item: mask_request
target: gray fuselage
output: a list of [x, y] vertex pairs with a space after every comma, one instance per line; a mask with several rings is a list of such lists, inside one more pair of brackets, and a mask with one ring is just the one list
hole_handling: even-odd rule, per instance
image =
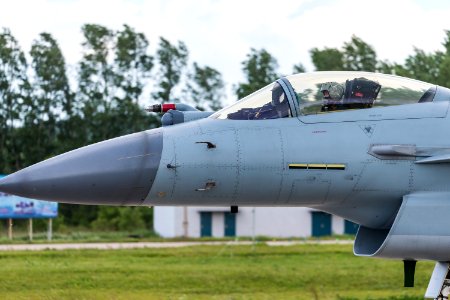
[[[245, 121], [207, 119], [163, 128], [163, 149], [160, 164], [152, 187], [143, 204], [150, 205], [275, 206], [304, 206], [317, 208], [343, 217], [368, 227], [383, 228], [390, 226], [401, 203], [404, 195], [417, 191], [449, 191], [450, 164], [416, 164], [414, 159], [378, 159], [368, 153], [371, 146], [380, 144], [385, 145], [397, 144], [444, 148], [450, 145], [449, 131], [450, 121], [447, 117], [448, 102], [439, 102], [340, 112], [337, 120], [330, 120], [330, 114], [293, 118]], [[209, 148], [205, 142], [213, 143], [216, 148]], [[205, 188], [208, 184], [214, 183], [213, 187]], [[336, 164], [345, 168], [333, 168]], [[298, 164], [299, 168], [289, 168]]]

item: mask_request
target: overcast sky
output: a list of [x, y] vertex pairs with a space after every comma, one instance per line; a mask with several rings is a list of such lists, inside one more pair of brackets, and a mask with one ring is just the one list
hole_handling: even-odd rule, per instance
[[113, 0], [105, 1], [83, 0], [29, 0], [0, 1], [0, 26], [9, 28], [25, 50], [29, 51], [32, 41], [43, 31], [51, 33], [58, 41], [69, 64], [74, 66], [81, 56], [81, 25], [87, 23], [97, 23], [113, 29], [120, 29], [123, 24], [127, 24], [146, 34], [150, 42], [151, 52], [155, 50], [160, 35], [174, 42], [181, 39], [188, 46], [192, 61], [212, 66], [221, 72], [229, 86], [242, 79], [241, 64], [251, 47], [264, 48], [277, 58], [282, 73], [291, 74], [293, 65], [301, 61], [309, 71], [314, 71], [308, 51], [314, 47], [339, 47], [354, 34], [361, 38], [375, 48], [380, 59], [401, 62], [417, 47], [426, 51], [441, 50], [446, 28], [450, 30], [450, 0], [380, 0], [374, 1], [352, 0], [286, 0], [264, 1], [207, 0], [189, 1], [184, 0], [138, 1]]

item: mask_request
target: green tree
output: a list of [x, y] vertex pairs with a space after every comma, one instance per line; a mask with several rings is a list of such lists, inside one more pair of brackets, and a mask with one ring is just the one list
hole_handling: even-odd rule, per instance
[[343, 61], [343, 56], [342, 52], [337, 49], [333, 48], [326, 48], [320, 51], [317, 47], [310, 50], [310, 52], [312, 61], [317, 71], [339, 71], [344, 70]]
[[193, 63], [192, 72], [188, 73], [187, 92], [188, 96], [195, 104], [198, 109], [216, 111], [222, 108], [222, 99], [224, 96], [224, 82], [220, 72], [208, 66], [200, 67], [197, 63]]
[[306, 70], [303, 64], [301, 63], [299, 63], [293, 66], [293, 72], [294, 74], [299, 73], [305, 73], [306, 71]]
[[114, 67], [115, 81], [115, 85], [121, 89], [123, 96], [118, 98], [121, 100], [125, 100], [138, 103], [138, 100], [142, 93], [144, 87], [148, 82], [153, 65], [153, 57], [148, 54], [148, 41], [143, 33], [138, 33], [132, 28], [124, 24], [124, 28], [116, 33], [117, 39], [115, 47]]
[[[143, 218], [142, 209], [141, 207], [122, 207], [120, 210], [120, 216], [118, 225], [118, 229], [122, 231], [126, 231], [130, 232], [130, 231], [146, 229], [145, 226], [145, 222]], [[148, 208], [143, 208], [146, 209], [150, 209]]]
[[438, 82], [440, 76], [442, 64], [445, 58], [444, 53], [440, 52], [437, 52], [429, 54], [426, 53], [422, 50], [415, 48], [414, 51], [414, 55], [410, 55], [406, 60], [403, 69], [397, 67], [397, 74], [402, 76], [406, 76], [412, 78], [429, 82]]
[[427, 53], [420, 49], [414, 47], [414, 53], [407, 57], [404, 64], [390, 63], [380, 64], [386, 69], [382, 72], [389, 73], [394, 73], [398, 75], [416, 79], [436, 84], [447, 87], [450, 87], [450, 31], [446, 31], [446, 37], [443, 43], [445, 51], [436, 51], [431, 53]]
[[240, 99], [265, 86], [271, 83], [281, 76], [277, 73], [278, 65], [277, 60], [268, 52], [264, 49], [258, 50], [251, 48], [250, 54], [247, 54], [247, 59], [241, 63], [245, 78], [245, 82], [238, 84], [235, 91], [238, 99]]
[[65, 61], [60, 49], [55, 39], [49, 33], [41, 33], [38, 39], [33, 42], [30, 54], [32, 61], [31, 66], [33, 70], [32, 85], [33, 89], [31, 109], [27, 111], [24, 121], [24, 138], [30, 141], [29, 145], [26, 147], [28, 164], [37, 162], [51, 155], [67, 150], [64, 146], [61, 151], [57, 148], [61, 145], [65, 145], [68, 141], [70, 145], [72, 128], [68, 128], [64, 126], [59, 127], [57, 123], [69, 120], [73, 115], [73, 96], [67, 79]]
[[23, 167], [23, 152], [24, 140], [18, 137], [18, 130], [15, 128], [22, 123], [24, 114], [31, 109], [30, 86], [27, 74], [27, 62], [25, 56], [18, 43], [9, 30], [5, 28], [0, 33], [0, 130], [0, 165], [3, 173], [9, 173], [17, 170]]
[[310, 49], [311, 58], [317, 71], [340, 71], [344, 70], [355, 71], [369, 71], [373, 72], [377, 70], [377, 62], [378, 64], [376, 53], [372, 46], [371, 46], [358, 37], [353, 36], [349, 42], [345, 42], [341, 50], [334, 48], [325, 48], [321, 50], [317, 48]]
[[119, 207], [109, 206], [100, 206], [98, 209], [98, 213], [96, 218], [92, 223], [92, 228], [96, 230], [107, 230], [109, 231], [114, 230], [118, 230], [119, 228], [118, 223], [119, 225], [120, 217], [120, 209]]
[[377, 72], [383, 73], [386, 74], [396, 74], [398, 73], [394, 70], [398, 69], [403, 68], [403, 66], [399, 64], [390, 62], [391, 61], [385, 60], [381, 60], [383, 61], [378, 61], [377, 68]]
[[143, 92], [144, 87], [148, 84], [153, 66], [153, 57], [148, 54], [148, 47], [149, 43], [144, 34], [136, 32], [132, 27], [124, 25], [123, 30], [116, 32], [116, 39], [114, 55], [114, 66], [113, 64], [115, 86], [117, 91], [115, 97], [113, 119], [110, 125], [110, 129], [118, 135], [144, 130], [157, 125], [157, 122], [155, 118], [146, 114], [139, 104], [139, 99]]
[[138, 230], [149, 229], [144, 219], [144, 210], [151, 210], [147, 207], [118, 207], [102, 206], [99, 207], [98, 216], [96, 220], [92, 223], [92, 227], [97, 230], [108, 230], [133, 231]]
[[109, 123], [108, 116], [110, 114], [115, 85], [113, 70], [109, 63], [113, 46], [114, 33], [107, 28], [99, 25], [91, 24], [87, 24], [82, 27], [84, 39], [83, 44], [83, 57], [79, 65], [79, 78], [78, 83], [79, 87], [79, 91], [78, 95], [83, 106], [82, 111], [85, 124], [85, 143], [97, 142], [111, 137], [108, 124]]
[[[384, 61], [378, 63], [378, 71], [384, 73], [388, 73], [415, 79], [446, 86], [450, 86], [445, 75], [446, 70], [450, 70], [450, 63], [449, 56], [442, 52], [438, 51], [431, 53], [427, 53], [420, 49], [414, 48], [414, 54], [407, 56], [404, 64], [392, 63]], [[449, 65], [446, 64], [448, 60]]]
[[444, 53], [439, 52], [439, 51], [435, 53], [435, 57], [436, 62], [432, 65], [435, 66], [438, 62], [439, 64], [439, 76], [437, 81], [436, 82], [437, 84], [450, 88], [450, 31], [446, 29], [445, 33], [446, 33], [445, 41], [444, 39], [443, 45], [445, 49]]
[[376, 53], [372, 46], [366, 43], [360, 38], [353, 35], [350, 42], [345, 42], [343, 48], [342, 55], [343, 53], [343, 66], [345, 70], [358, 71], [367, 71], [372, 72], [376, 71], [377, 63], [377, 58]]
[[91, 227], [92, 222], [93, 222], [98, 218], [98, 214], [99, 206], [84, 205], [80, 205], [60, 203], [58, 206], [59, 215], [64, 216], [65, 225], [77, 227], [81, 227], [86, 229]]
[[188, 50], [186, 46], [183, 42], [179, 41], [178, 45], [174, 45], [162, 37], [160, 37], [159, 47], [156, 54], [156, 60], [158, 63], [158, 70], [156, 78], [157, 86], [156, 91], [152, 93], [152, 97], [157, 101], [161, 103], [178, 100], [173, 91], [176, 86], [180, 83], [180, 80], [186, 68], [188, 60]]

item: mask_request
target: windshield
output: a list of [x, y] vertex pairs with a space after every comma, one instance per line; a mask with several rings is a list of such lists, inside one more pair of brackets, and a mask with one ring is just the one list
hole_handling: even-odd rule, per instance
[[283, 89], [277, 81], [263, 88], [244, 98], [236, 103], [213, 114], [211, 118], [221, 119], [244, 120], [260, 120], [282, 118], [291, 116], [291, 114], [287, 98]]
[[428, 83], [396, 76], [377, 73], [359, 72], [317, 72], [315, 73], [307, 73], [292, 75], [287, 77], [292, 86], [295, 91], [300, 108], [301, 115], [317, 114], [343, 111], [351, 109], [359, 109], [416, 103], [428, 102], [432, 101], [436, 92], [436, 86]]

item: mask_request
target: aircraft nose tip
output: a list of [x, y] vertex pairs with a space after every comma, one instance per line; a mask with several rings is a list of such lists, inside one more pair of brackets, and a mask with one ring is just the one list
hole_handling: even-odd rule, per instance
[[162, 150], [162, 129], [154, 129], [109, 140], [88, 146], [57, 156], [19, 171], [0, 180], [0, 191], [29, 198], [69, 203], [83, 204], [124, 205], [137, 205], [143, 202], [152, 186], [160, 162]]
[[0, 191], [5, 193], [12, 194], [13, 194], [13, 192], [19, 189], [20, 189], [20, 181], [19, 177], [21, 176], [15, 176], [11, 175], [7, 177], [0, 179]]

